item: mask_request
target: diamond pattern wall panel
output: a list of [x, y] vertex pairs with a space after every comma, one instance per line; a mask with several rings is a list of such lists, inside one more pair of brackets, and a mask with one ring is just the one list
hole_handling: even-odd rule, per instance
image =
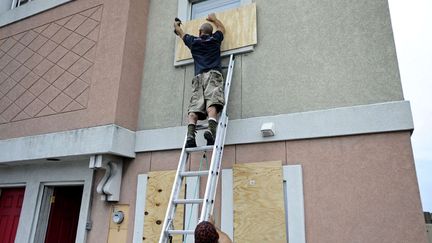
[[103, 6], [98, 6], [81, 12], [23, 32], [0, 40], [0, 124], [21, 120], [79, 110], [87, 108], [92, 71], [94, 63], [96, 46], [98, 39]]

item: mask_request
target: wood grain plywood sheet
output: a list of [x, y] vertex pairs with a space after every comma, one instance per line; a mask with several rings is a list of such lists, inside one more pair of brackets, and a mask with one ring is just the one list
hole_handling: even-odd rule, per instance
[[[144, 231], [143, 243], [151, 243], [158, 242], [163, 224], [163, 222], [168, 204], [169, 199], [176, 171], [156, 171], [148, 173], [148, 178], [146, 198], [146, 206], [144, 220]], [[176, 215], [174, 225], [176, 229], [183, 229], [183, 222], [184, 206], [182, 205], [177, 207]], [[183, 237], [179, 235], [173, 238], [173, 242], [181, 242]], [[184, 186], [180, 193], [182, 199], [184, 194]]]
[[[257, 28], [256, 7], [255, 3], [247, 5], [234, 9], [219, 13], [216, 13], [217, 18], [224, 24], [226, 30], [223, 43], [222, 41], [221, 51], [226, 51], [240, 48], [257, 44]], [[205, 18], [197, 19], [185, 22], [182, 26], [184, 32], [196, 36], [198, 36], [199, 27], [206, 22]], [[190, 51], [183, 41], [177, 38], [176, 59], [177, 62], [193, 58], [192, 57]]]
[[233, 165], [233, 186], [234, 208], [234, 238], [235, 242], [261, 243], [266, 242], [279, 243], [286, 242], [285, 212], [284, 205], [283, 182], [281, 161], [270, 162], [239, 164]]

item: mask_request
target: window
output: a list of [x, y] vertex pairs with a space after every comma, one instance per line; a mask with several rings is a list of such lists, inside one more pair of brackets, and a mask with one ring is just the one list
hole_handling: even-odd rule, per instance
[[[256, 20], [256, 4], [252, 4], [252, 0], [178, 0], [178, 12], [177, 17], [185, 22], [184, 27], [185, 32], [197, 35], [197, 33], [193, 32], [199, 30], [200, 21], [199, 19], [205, 18], [210, 12], [216, 12], [217, 17], [224, 23], [226, 29], [228, 30], [227, 35], [230, 38], [225, 38], [221, 51], [222, 51], [221, 56], [227, 56], [231, 54], [239, 54], [253, 51], [254, 47], [257, 43]], [[193, 63], [189, 49], [180, 41], [176, 41], [176, 53], [174, 59], [174, 66], [178, 66], [187, 65]], [[195, 21], [188, 21], [192, 18], [199, 18]], [[242, 29], [247, 27], [247, 32]], [[247, 21], [242, 20], [247, 18]]]
[[204, 0], [202, 1], [196, 1], [191, 3], [191, 14], [190, 19], [194, 19], [206, 17], [209, 13], [216, 12], [220, 12], [229, 9], [235, 8], [240, 6], [242, 1], [238, 0]]
[[252, 3], [252, 0], [178, 0], [178, 17], [182, 20], [188, 20], [206, 17], [209, 13], [214, 12], [221, 12], [230, 9], [236, 8], [242, 5], [248, 4]]
[[21, 6], [33, 0], [14, 0], [12, 1], [12, 5], [11, 9], [13, 9], [17, 7]]
[[37, 14], [60, 5], [61, 5], [74, 0], [10, 0], [6, 1], [4, 0], [0, 0], [0, 27], [10, 24]]

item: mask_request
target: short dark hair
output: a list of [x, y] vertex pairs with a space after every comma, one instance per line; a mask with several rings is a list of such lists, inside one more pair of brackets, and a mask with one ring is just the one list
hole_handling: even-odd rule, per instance
[[211, 223], [207, 221], [203, 221], [197, 225], [195, 229], [194, 235], [195, 239], [195, 243], [217, 243], [219, 238], [219, 235], [214, 225]]
[[205, 23], [201, 25], [200, 30], [203, 34], [206, 34], [211, 35], [213, 31], [213, 26], [209, 23]]

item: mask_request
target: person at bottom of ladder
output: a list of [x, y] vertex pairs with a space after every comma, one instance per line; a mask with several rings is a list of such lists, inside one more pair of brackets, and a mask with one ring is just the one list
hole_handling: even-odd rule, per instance
[[207, 221], [203, 221], [196, 226], [194, 233], [194, 242], [197, 243], [232, 243], [232, 242], [228, 235], [219, 229], [214, 225], [214, 221], [212, 217]]
[[217, 19], [215, 13], [208, 14], [207, 20], [216, 26], [216, 30], [213, 34], [213, 26], [209, 23], [205, 23], [201, 25], [198, 37], [185, 33], [180, 26], [181, 22], [176, 20], [174, 24], [175, 32], [183, 41], [190, 50], [194, 60], [195, 70], [195, 76], [192, 81], [192, 95], [188, 110], [188, 133], [186, 143], [186, 147], [197, 147], [195, 137], [197, 120], [204, 120], [208, 116], [208, 126], [209, 130], [204, 133], [204, 137], [207, 141], [207, 145], [213, 145], [215, 140], [217, 125], [217, 115], [222, 109], [224, 104], [223, 83], [223, 79], [221, 71], [221, 54], [220, 47], [224, 37], [225, 28], [221, 21]]

